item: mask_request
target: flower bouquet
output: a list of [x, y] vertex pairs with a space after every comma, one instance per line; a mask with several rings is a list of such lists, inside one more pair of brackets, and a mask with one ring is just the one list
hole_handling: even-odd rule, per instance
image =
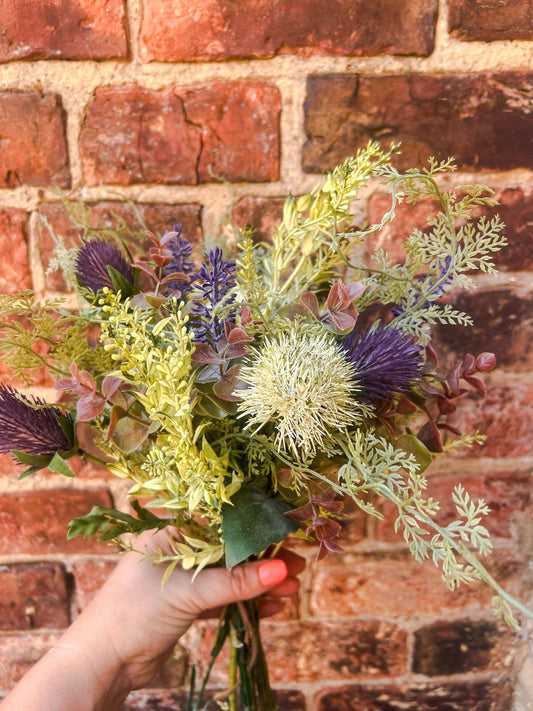
[[[481, 579], [494, 588], [496, 613], [517, 627], [511, 608], [533, 614], [498, 585], [477, 558], [491, 551], [491, 540], [480, 520], [489, 510], [483, 501], [473, 502], [461, 485], [453, 493], [458, 518], [446, 526], [437, 523], [438, 502], [425, 496], [425, 471], [433, 459], [455, 448], [482, 442], [482, 434], [459, 432], [447, 420], [469, 391], [487, 392], [480, 374], [494, 368], [493, 354], [469, 355], [442, 374], [429, 336], [434, 323], [469, 324], [471, 319], [441, 299], [446, 286], [472, 288], [471, 271], [495, 272], [491, 255], [506, 243], [499, 218], [469, 220], [476, 207], [495, 204], [487, 188], [463, 185], [458, 194], [439, 189], [439, 175], [453, 169], [453, 163], [430, 160], [427, 168], [399, 173], [391, 164], [392, 153], [372, 143], [331, 172], [311, 193], [286, 200], [282, 220], [269, 243], [255, 242], [252, 228], [243, 229], [233, 256], [217, 247], [208, 252], [199, 268], [191, 259], [192, 247], [178, 226], [159, 238], [150, 233], [151, 249], [135, 258], [130, 255], [126, 238], [85, 226], [79, 247], [68, 249], [59, 243], [57, 260], [82, 299], [75, 313], [57, 301], [37, 302], [29, 291], [0, 299], [3, 320], [0, 349], [16, 375], [27, 378], [44, 363], [55, 380], [61, 399], [52, 406], [0, 384], [0, 448], [28, 467], [21, 478], [44, 468], [71, 477], [70, 457], [77, 455], [99, 460], [113, 473], [130, 481], [130, 512], [98, 507], [71, 522], [68, 536], [91, 535], [132, 548], [135, 533], [168, 527], [172, 555], [153, 554], [156, 563], [197, 569], [216, 564], [232, 567], [282, 543], [288, 536], [318, 543], [317, 558], [341, 550], [343, 505], [348, 499], [371, 516], [380, 516], [377, 500], [384, 497], [397, 508], [396, 526], [418, 562], [431, 557], [449, 588]], [[264, 711], [275, 710], [260, 636], [256, 601], [227, 606], [220, 620], [210, 667], [227, 639], [230, 644], [230, 685], [225, 708]], [[426, 232], [416, 231], [405, 240], [406, 261], [396, 264], [378, 248], [367, 265], [357, 260], [359, 246], [394, 217], [396, 204], [429, 197], [439, 202], [440, 212], [429, 220]], [[380, 180], [392, 195], [392, 207], [379, 224], [354, 227], [353, 203], [369, 180]], [[205, 708], [206, 676], [199, 689], [192, 678], [189, 710]], [[33, 349], [37, 340], [46, 345], [45, 352]]]

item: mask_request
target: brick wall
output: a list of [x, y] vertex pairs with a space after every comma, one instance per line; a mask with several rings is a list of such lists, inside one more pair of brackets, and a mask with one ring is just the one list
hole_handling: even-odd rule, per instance
[[[156, 231], [182, 221], [185, 235], [198, 244], [202, 236], [224, 235], [220, 219], [232, 207], [229, 191], [211, 178], [212, 172], [234, 184], [234, 219], [268, 232], [280, 214], [283, 195], [308, 190], [322, 173], [371, 139], [403, 141], [402, 167], [420, 164], [430, 155], [456, 155], [459, 171], [447, 185], [481, 181], [496, 189], [511, 246], [498, 257], [499, 276], [477, 278], [478, 292], [453, 298], [476, 318], [475, 328], [459, 332], [443, 327], [435, 336], [449, 359], [471, 350], [494, 350], [500, 367], [491, 374], [488, 399], [466, 403], [459, 415], [462, 423], [488, 432], [488, 443], [434, 466], [430, 491], [446, 502], [458, 480], [493, 508], [489, 524], [497, 548], [488, 567], [513, 592], [532, 603], [530, 561], [533, 556], [531, 514], [533, 359], [531, 354], [533, 262], [533, 0], [275, 0], [127, 0], [0, 0], [0, 289], [5, 292], [32, 287], [42, 296], [65, 292], [58, 275], [44, 276], [53, 244], [39, 217], [44, 216], [63, 233], [69, 229], [56, 189], [65, 189], [92, 202], [100, 219], [110, 219], [111, 211], [132, 219], [126, 197], [139, 201], [147, 223]], [[470, 711], [524, 711], [533, 698], [523, 640], [502, 628], [490, 614], [490, 593], [480, 588], [466, 588], [453, 595], [444, 589], [434, 568], [413, 563], [392, 531], [390, 511], [384, 506], [385, 520], [378, 523], [354, 512], [347, 531], [346, 552], [315, 565], [311, 549], [300, 599], [263, 628], [281, 711], [387, 711], [391, 709]], [[112, 570], [117, 552], [88, 540], [65, 541], [66, 522], [97, 504], [124, 503], [121, 483], [81, 462], [74, 481], [42, 475], [19, 482], [8, 455], [0, 463], [0, 694], [5, 693], [54, 641]], [[205, 663], [214, 628], [206, 622], [192, 629], [152, 688], [132, 695], [124, 709], [160, 709], [180, 703], [190, 662]], [[426, 206], [400, 210], [398, 221], [376, 238], [398, 256], [402, 238], [425, 217]], [[361, 217], [375, 219], [387, 209], [381, 194], [372, 188], [361, 205]], [[42, 394], [54, 394], [43, 375], [35, 381]], [[213, 680], [223, 682], [223, 667], [218, 667]]]

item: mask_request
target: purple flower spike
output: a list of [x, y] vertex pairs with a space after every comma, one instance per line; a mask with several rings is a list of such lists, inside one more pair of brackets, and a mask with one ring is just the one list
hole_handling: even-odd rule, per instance
[[[221, 320], [215, 311], [217, 305], [235, 284], [235, 274], [236, 266], [233, 261], [223, 261], [223, 251], [217, 247], [206, 255], [209, 263], [201, 266], [196, 284], [199, 293], [194, 299], [191, 310], [192, 314], [191, 323], [193, 327], [196, 340], [215, 346], [224, 335], [223, 320], [228, 319], [234, 323], [234, 311], [227, 312], [226, 319]], [[231, 298], [225, 304], [231, 304], [235, 298]]]
[[398, 329], [379, 327], [367, 329], [363, 335], [353, 332], [345, 339], [343, 346], [348, 359], [354, 365], [354, 379], [365, 389], [358, 398], [373, 404], [389, 400], [397, 392], [403, 392], [420, 379], [422, 371], [422, 348], [415, 343], [410, 335]]
[[[5, 453], [16, 450], [35, 455], [52, 455], [59, 451], [69, 451], [73, 445], [58, 420], [59, 416], [73, 424], [71, 416], [64, 413], [56, 407], [49, 407], [34, 409], [30, 404], [30, 400], [9, 386], [0, 383], [0, 453]], [[33, 403], [39, 405], [46, 405], [40, 398], [34, 398]]]
[[85, 243], [80, 249], [77, 256], [76, 265], [77, 278], [80, 285], [96, 293], [107, 287], [114, 292], [118, 290], [110, 275], [108, 266], [115, 270], [132, 288], [134, 284], [134, 275], [132, 267], [117, 248], [104, 240], [92, 240]]
[[[176, 272], [180, 272], [189, 276], [195, 267], [194, 261], [190, 259], [192, 252], [192, 245], [186, 238], [181, 236], [182, 226], [176, 223], [173, 228], [175, 236], [166, 243], [165, 247], [173, 254], [173, 260], [163, 267], [166, 275]], [[167, 288], [180, 291], [182, 296], [190, 291], [194, 279], [192, 277], [189, 283], [175, 281], [167, 283]]]

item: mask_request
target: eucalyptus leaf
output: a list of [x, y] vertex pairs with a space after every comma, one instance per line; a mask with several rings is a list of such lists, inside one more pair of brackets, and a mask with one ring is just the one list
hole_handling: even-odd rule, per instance
[[252, 484], [243, 484], [240, 489], [232, 498], [232, 504], [223, 504], [221, 508], [223, 518], [222, 523], [222, 536], [225, 543], [226, 557], [226, 567], [231, 568], [251, 556], [259, 554], [272, 544], [280, 542], [288, 535], [298, 530], [298, 524], [285, 514], [293, 508], [284, 501], [268, 497], [264, 490]]

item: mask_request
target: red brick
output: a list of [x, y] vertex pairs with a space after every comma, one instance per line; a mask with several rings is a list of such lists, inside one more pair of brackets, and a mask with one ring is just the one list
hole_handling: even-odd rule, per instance
[[459, 40], [472, 41], [533, 40], [533, 5], [531, 0], [486, 0], [482, 3], [472, 0], [450, 0], [448, 7], [448, 24], [451, 35]]
[[[130, 694], [124, 704], [120, 707], [120, 711], [166, 711], [172, 709], [186, 709], [188, 695], [184, 692], [176, 692], [155, 690], [153, 691], [135, 691]], [[306, 711], [305, 699], [301, 691], [289, 690], [274, 690], [274, 700], [279, 711]], [[211, 711], [219, 711], [220, 706], [214, 702], [208, 706]], [[205, 702], [220, 688], [210, 693], [208, 689], [204, 697]]]
[[27, 212], [16, 209], [5, 208], [0, 210], [0, 293], [7, 294], [12, 294], [20, 290], [32, 288], [32, 282], [28, 256], [28, 250], [26, 240], [28, 221]]
[[[396, 213], [394, 219], [387, 223], [383, 229], [370, 235], [367, 239], [369, 251], [369, 263], [373, 264], [371, 256], [375, 249], [382, 249], [388, 254], [393, 263], [403, 263], [407, 252], [401, 247], [415, 229], [424, 230], [427, 226], [427, 219], [439, 211], [439, 202], [428, 199], [424, 199], [413, 205], [404, 202], [396, 206]], [[390, 195], [382, 193], [374, 193], [370, 198], [368, 204], [368, 219], [370, 224], [378, 224], [392, 207], [392, 201]]]
[[[262, 641], [266, 653], [270, 679], [273, 685], [278, 684], [316, 682], [324, 680], [340, 680], [354, 678], [377, 678], [405, 674], [407, 661], [407, 637], [405, 632], [390, 622], [371, 620], [346, 620], [342, 623], [313, 620], [302, 622], [263, 622], [261, 626]], [[212, 625], [203, 625], [204, 634], [191, 651], [195, 662], [203, 673], [213, 641], [213, 637], [216, 627]], [[215, 665], [211, 679], [212, 684], [223, 684], [227, 682], [227, 659], [221, 658]]]
[[[533, 195], [520, 187], [510, 187], [495, 191], [493, 197], [499, 204], [494, 207], [477, 208], [472, 215], [472, 219], [476, 220], [482, 215], [490, 219], [497, 215], [505, 224], [504, 232], [509, 244], [493, 255], [494, 262], [498, 270], [507, 271], [525, 271], [533, 269], [533, 256], [531, 232], [531, 225], [533, 221]], [[424, 231], [427, 227], [427, 219], [439, 211], [439, 202], [426, 199], [412, 205], [404, 203], [397, 206], [395, 218], [381, 230], [368, 238], [371, 250], [380, 247], [385, 250], [396, 263], [404, 261], [405, 255], [402, 245], [415, 228]], [[368, 209], [368, 218], [370, 223], [379, 223], [391, 206], [391, 199], [387, 194], [375, 193], [369, 198]]]
[[447, 325], [434, 328], [434, 344], [442, 361], [442, 368], [448, 367], [455, 361], [463, 359], [467, 352], [475, 354], [486, 351], [495, 353], [497, 366], [517, 372], [530, 371], [533, 367], [533, 354], [531, 348], [531, 343], [533, 336], [533, 296], [523, 297], [517, 295], [507, 288], [455, 293], [448, 298], [458, 310], [468, 313], [474, 321], [474, 326], [460, 327]]
[[123, 58], [127, 57], [126, 14], [123, 0], [43, 0], [34, 3], [23, 0], [10, 0], [2, 5], [2, 34], [0, 38], [0, 62], [24, 59], [52, 58], [65, 59], [94, 59]]
[[64, 568], [61, 564], [47, 563], [35, 563], [0, 566], [0, 629], [4, 630], [13, 629], [24, 630], [36, 628], [57, 628], [66, 627], [69, 622], [69, 602]]
[[59, 95], [31, 92], [8, 92], [0, 92], [0, 134], [2, 138], [0, 145], [0, 187], [14, 188], [24, 184], [36, 186], [51, 186], [66, 188], [70, 186], [70, 179], [65, 132], [65, 116]]
[[308, 138], [303, 150], [303, 167], [306, 172], [320, 172], [332, 168], [371, 140], [379, 139], [387, 147], [391, 141], [401, 141], [401, 154], [393, 161], [401, 169], [425, 165], [430, 155], [440, 159], [454, 156], [461, 170], [504, 170], [533, 167], [533, 141], [530, 128], [532, 104], [530, 89], [532, 74], [525, 72], [506, 73], [459, 75], [406, 75], [369, 76], [350, 74], [315, 75], [308, 78], [308, 92], [305, 108], [305, 130]]
[[430, 54], [433, 49], [437, 6], [435, 0], [424, 2], [408, 2], [404, 0], [381, 0], [371, 3], [360, 0], [336, 0], [326, 5], [318, 0], [258, 0], [253, 3], [235, 3], [228, 1], [200, 0], [192, 4], [186, 0], [148, 0], [145, 4], [141, 34], [141, 56], [144, 61], [204, 61], [240, 58], [269, 57], [277, 54], [320, 55]]
[[392, 711], [400, 708], [405, 711], [510, 711], [513, 692], [511, 682], [506, 678], [496, 677], [495, 681], [487, 679], [473, 682], [464, 681], [435, 684], [397, 685], [348, 686], [340, 688], [325, 689], [319, 693], [316, 702], [316, 711]]
[[[136, 205], [148, 229], [160, 236], [172, 229], [175, 223], [182, 224], [182, 233], [197, 249], [196, 256], [199, 256], [199, 246], [202, 236], [201, 216], [202, 210], [201, 206], [196, 204], [181, 204], [173, 205], [163, 204], [137, 203]], [[104, 201], [87, 205], [92, 212], [91, 226], [96, 227], [117, 228], [117, 219], [124, 221], [128, 228], [124, 234], [126, 245], [133, 254], [138, 254], [147, 244], [144, 227], [140, 223], [132, 207], [127, 203]], [[82, 230], [74, 226], [63, 203], [43, 203], [39, 208], [38, 212], [51, 226], [56, 236], [63, 238], [67, 246], [79, 245]], [[55, 243], [48, 229], [42, 221], [38, 220], [35, 226], [35, 234], [39, 247], [43, 265], [46, 271], [55, 246]], [[66, 284], [59, 270], [46, 275], [46, 288], [55, 291], [66, 291]]]
[[75, 581], [75, 586], [77, 607], [77, 611], [80, 612], [85, 609], [94, 596], [105, 582], [116, 566], [116, 561], [105, 559], [86, 559], [73, 562], [73, 570]]
[[0, 647], [0, 688], [10, 690], [31, 668], [59, 639], [59, 634], [45, 633], [26, 637], [16, 636], [2, 636]]
[[105, 550], [105, 545], [92, 538], [77, 537], [68, 541], [66, 537], [68, 524], [71, 519], [87, 514], [94, 505], [108, 507], [113, 504], [108, 490], [100, 488], [84, 491], [64, 489], [53, 489], [0, 494], [0, 554], [27, 554], [98, 552]]
[[94, 100], [88, 109], [81, 137], [81, 151], [85, 181], [90, 185], [105, 183], [125, 185], [144, 182], [195, 184], [213, 180], [208, 170], [231, 181], [247, 181], [258, 182], [276, 180], [279, 174], [279, 129], [280, 97], [277, 88], [258, 82], [240, 82], [236, 81], [154, 92], [134, 87], [112, 87], [98, 89]]
[[506, 657], [509, 666], [509, 655], [512, 649], [513, 636], [508, 629], [505, 633], [491, 620], [458, 620], [452, 621], [444, 620], [430, 624], [415, 631], [415, 642], [413, 664], [414, 673], [434, 676], [464, 673], [476, 671], [501, 670]]
[[503, 271], [522, 271], [533, 270], [533, 240], [531, 230], [533, 223], [533, 193], [520, 187], [509, 187], [496, 191], [494, 198], [500, 203], [492, 208], [483, 208], [483, 214], [490, 218], [497, 214], [505, 224], [503, 234], [507, 237], [508, 245], [494, 255], [494, 261], [497, 268]]
[[[458, 612], [486, 610], [491, 608], [493, 590], [483, 585], [461, 586], [453, 592], [447, 589], [441, 578], [441, 572], [430, 562], [421, 565], [408, 554], [377, 554], [362, 556], [354, 555], [344, 558], [338, 556], [320, 564], [314, 573], [310, 601], [311, 614], [318, 617], [352, 617], [367, 616], [415, 619], [419, 616], [434, 615], [440, 616], [453, 615]], [[510, 551], [499, 551], [488, 563], [490, 570], [509, 591], [517, 593], [519, 585], [519, 579], [525, 565], [524, 561]], [[388, 514], [386, 526], [379, 529], [379, 540], [400, 542], [400, 534], [394, 534], [392, 512], [386, 508], [383, 513]]]
[[459, 457], [510, 457], [531, 456], [533, 443], [533, 385], [523, 382], [518, 382], [512, 385], [490, 385], [487, 398], [482, 399], [474, 396], [463, 401], [455, 414], [448, 421], [465, 433], [477, 430], [486, 435], [487, 439], [482, 445], [477, 445], [471, 448], [462, 448], [452, 455]]
[[254, 231], [253, 236], [254, 240], [261, 241], [270, 241], [276, 226], [280, 224], [283, 214], [283, 206], [285, 202], [285, 198], [274, 198], [244, 197], [238, 201], [233, 210], [232, 220], [237, 227], [244, 228], [248, 223]]

